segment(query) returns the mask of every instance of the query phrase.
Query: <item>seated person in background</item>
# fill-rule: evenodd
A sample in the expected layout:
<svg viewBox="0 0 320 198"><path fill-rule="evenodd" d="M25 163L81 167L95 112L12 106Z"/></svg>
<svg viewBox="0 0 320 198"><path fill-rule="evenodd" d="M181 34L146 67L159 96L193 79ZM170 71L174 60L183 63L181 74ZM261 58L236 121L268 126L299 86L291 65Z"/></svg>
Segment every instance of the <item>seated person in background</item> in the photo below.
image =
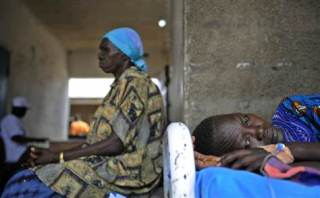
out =
<svg viewBox="0 0 320 198"><path fill-rule="evenodd" d="M26 114L29 108L29 104L26 98L18 96L13 98L12 103L12 108L11 113L7 115L2 119L1 124L1 137L3 140L5 148L6 163L17 163L20 158L27 148L27 142L44 142L48 139L41 138L37 138L27 137L25 129L22 122L22 119Z"/></svg>
<svg viewBox="0 0 320 198"><path fill-rule="evenodd" d="M104 72L113 74L115 78L110 91L96 111L91 127L90 133L87 137L87 144L73 148L54 152L43 149L34 149L30 153L37 156L33 158L33 163L40 166L35 167L31 170L25 170L12 177L6 186L3 197L14 197L25 196L24 192L30 192L35 197L108 197L111 192L115 192L125 195L139 195L148 193L159 184L162 177L162 150L161 141L164 125L163 102L162 97L158 89L146 72L147 66L143 59L143 48L141 40L137 32L130 28L117 28L105 34L100 44L99 65ZM25 179L24 183L19 182ZM35 190L28 191L31 188Z"/></svg>
<svg viewBox="0 0 320 198"><path fill-rule="evenodd" d="M0 163L0 192L9 178L17 171L21 168L19 162L24 160L23 154L25 153L27 149L28 143L43 143L48 141L44 138L35 138L26 136L26 131L23 125L22 120L26 114L29 108L29 103L25 97L17 96L13 98L12 103L11 113L6 115L1 121L0 130L0 135L2 155L1 158L5 158Z"/></svg>
<svg viewBox="0 0 320 198"><path fill-rule="evenodd" d="M265 164L270 157L270 152L286 164L307 165L316 168L320 168L320 104L320 94L313 94L311 95L298 95L285 98L280 104L276 110L273 116L271 125L261 118L253 114L244 114L240 113L212 116L202 121L196 128L193 133L194 137L195 154L197 167L201 169L212 166L220 166L229 167L235 169L244 169L256 172ZM197 196L208 197L213 194L217 196L225 197L236 195L240 197L251 196L268 197L276 195L299 196L299 192L306 192L304 195L308 197L316 197L320 192L320 169L312 169L313 176L312 180L308 180L305 184L316 185L311 187L287 181L275 179L269 179L247 172L230 170L223 168L207 168L197 174ZM228 186L229 191L219 185L219 182ZM277 174L285 178L281 171ZM280 165L282 167L290 168L285 165ZM303 167L303 171L310 169Z"/></svg>

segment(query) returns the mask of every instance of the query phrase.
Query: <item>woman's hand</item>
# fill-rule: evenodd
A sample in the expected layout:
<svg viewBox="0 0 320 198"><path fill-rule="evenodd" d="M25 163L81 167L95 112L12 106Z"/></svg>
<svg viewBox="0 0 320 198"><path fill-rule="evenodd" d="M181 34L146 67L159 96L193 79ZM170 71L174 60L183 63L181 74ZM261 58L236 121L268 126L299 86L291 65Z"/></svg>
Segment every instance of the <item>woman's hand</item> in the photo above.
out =
<svg viewBox="0 0 320 198"><path fill-rule="evenodd" d="M201 169L212 166L219 166L220 164L220 158L212 155L206 155L199 153L195 151L194 152L195 158L195 162L198 169Z"/></svg>
<svg viewBox="0 0 320 198"><path fill-rule="evenodd" d="M59 161L59 157L58 153L53 152L48 149L37 148L34 150L34 154L38 157L34 160L35 165L38 165L51 163L55 163Z"/></svg>
<svg viewBox="0 0 320 198"><path fill-rule="evenodd" d="M30 146L32 147L28 147L27 149L20 158L18 163L19 163L21 167L25 168L27 167L31 167L35 166L35 162L33 162L37 159L38 155L35 153L36 149L37 148Z"/></svg>
<svg viewBox="0 0 320 198"><path fill-rule="evenodd" d="M58 154L51 151L47 149L38 148L34 147L28 147L27 151L26 151L20 159L19 162L23 168L32 167L39 165L45 164L58 162L59 158Z"/></svg>
<svg viewBox="0 0 320 198"><path fill-rule="evenodd" d="M254 149L239 150L226 154L222 156L220 162L221 162L221 166L224 166L229 167L235 169L245 169L249 171L255 172L259 170L266 156L267 156L271 153L266 152L264 149L260 148L252 148Z"/></svg>

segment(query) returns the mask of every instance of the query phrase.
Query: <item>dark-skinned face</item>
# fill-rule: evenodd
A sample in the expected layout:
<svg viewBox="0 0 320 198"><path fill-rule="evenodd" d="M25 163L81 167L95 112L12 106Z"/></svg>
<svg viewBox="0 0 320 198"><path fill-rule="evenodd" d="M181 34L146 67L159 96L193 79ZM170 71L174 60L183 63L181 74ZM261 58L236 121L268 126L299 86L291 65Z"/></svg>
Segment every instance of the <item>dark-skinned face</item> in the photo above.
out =
<svg viewBox="0 0 320 198"><path fill-rule="evenodd" d="M12 113L17 116L17 117L22 118L26 115L28 109L24 107L13 107L12 109Z"/></svg>
<svg viewBox="0 0 320 198"><path fill-rule="evenodd" d="M121 52L108 40L107 39L103 39L100 44L99 49L98 60L99 58L99 67L106 73L111 73L115 74L120 67L121 66L123 65L123 56Z"/></svg>
<svg viewBox="0 0 320 198"><path fill-rule="evenodd" d="M276 131L270 124L260 117L254 114L249 114L235 113L228 115L228 122L224 124L229 126L224 130L229 133L228 135L233 143L233 148L240 149L251 148L268 144L276 143L280 131Z"/></svg>

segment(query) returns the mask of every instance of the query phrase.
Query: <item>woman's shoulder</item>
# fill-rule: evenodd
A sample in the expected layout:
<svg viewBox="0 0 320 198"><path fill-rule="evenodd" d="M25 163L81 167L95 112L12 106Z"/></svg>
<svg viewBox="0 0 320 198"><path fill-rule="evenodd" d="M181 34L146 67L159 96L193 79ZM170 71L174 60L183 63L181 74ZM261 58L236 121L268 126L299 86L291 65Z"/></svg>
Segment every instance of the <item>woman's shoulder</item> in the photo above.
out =
<svg viewBox="0 0 320 198"><path fill-rule="evenodd" d="M130 78L145 79L149 78L148 74L145 72L141 71L134 66L129 67L131 68L126 69L122 76L120 77L123 78Z"/></svg>
<svg viewBox="0 0 320 198"><path fill-rule="evenodd" d="M133 66L133 67L128 68L119 79L120 83L129 84L133 85L138 84L139 86L143 86L145 83L145 85L150 84L151 79L148 75L148 74L144 72L139 70Z"/></svg>

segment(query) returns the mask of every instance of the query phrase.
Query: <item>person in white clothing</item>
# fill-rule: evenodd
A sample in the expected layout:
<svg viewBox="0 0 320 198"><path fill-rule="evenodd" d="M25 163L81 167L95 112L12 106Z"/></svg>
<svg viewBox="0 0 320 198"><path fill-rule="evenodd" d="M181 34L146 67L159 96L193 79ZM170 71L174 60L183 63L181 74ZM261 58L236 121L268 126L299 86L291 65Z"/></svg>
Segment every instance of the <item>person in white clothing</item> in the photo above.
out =
<svg viewBox="0 0 320 198"><path fill-rule="evenodd" d="M12 105L12 109L11 113L7 115L2 119L1 124L1 136L3 140L5 149L5 163L17 163L22 155L23 155L27 148L27 144L25 143L32 142L41 142L47 140L40 138L34 138L26 137L26 132L22 123L22 119L26 114L30 107L28 102L25 97L18 96L13 98Z"/></svg>
<svg viewBox="0 0 320 198"><path fill-rule="evenodd" d="M29 105L25 97L15 97L12 102L12 109L11 113L7 115L2 119L1 124L1 135L3 139L5 147L6 164L7 163L14 163L18 161L21 156L26 150L27 146L23 143L20 143L18 140L22 137L26 135L21 119L24 117L29 107Z"/></svg>
<svg viewBox="0 0 320 198"><path fill-rule="evenodd" d="M26 136L26 132L22 123L22 119L26 114L30 107L28 102L26 98L18 96L13 98L12 102L12 106L11 113L7 114L1 121L0 126L0 139L3 145L5 152L2 152L6 155L0 157L6 159L0 163L0 196L3 188L7 181L13 174L21 169L23 164L30 158L28 151L27 142L41 142L46 141L46 139L40 138L31 138Z"/></svg>

